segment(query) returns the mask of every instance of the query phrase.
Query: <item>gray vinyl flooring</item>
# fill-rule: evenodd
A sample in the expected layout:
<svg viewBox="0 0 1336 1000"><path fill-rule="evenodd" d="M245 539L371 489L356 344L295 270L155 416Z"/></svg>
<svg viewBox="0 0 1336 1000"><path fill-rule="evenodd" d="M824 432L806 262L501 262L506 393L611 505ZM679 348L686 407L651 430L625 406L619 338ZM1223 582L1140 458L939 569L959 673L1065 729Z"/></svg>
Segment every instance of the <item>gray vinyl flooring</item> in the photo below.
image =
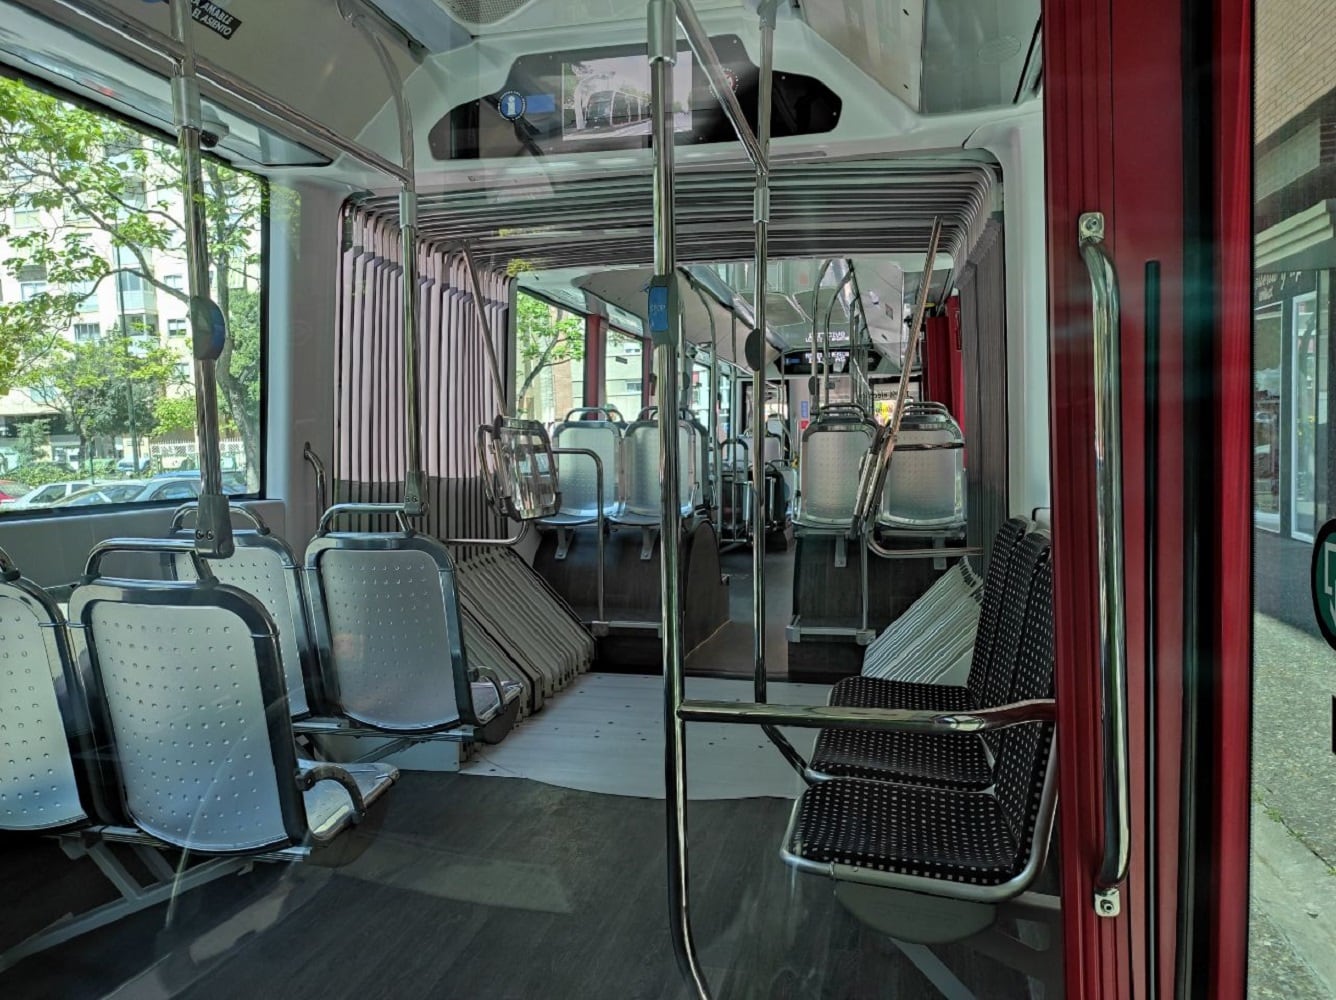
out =
<svg viewBox="0 0 1336 1000"><path fill-rule="evenodd" d="M456 774L408 773L382 804L379 829L359 831L367 850L344 868L263 866L180 897L168 927L166 907L155 908L22 963L0 979L4 997L233 998L548 998L677 1000L685 996L671 951L666 907L663 801L563 789L525 779L483 779ZM885 939L864 928L837 905L825 880L791 873L777 858L778 844L791 804L783 799L692 802L690 811L695 938L718 999L930 997L931 986ZM93 874L43 842L6 860L62 875L46 882L39 910L60 911L59 893L95 883ZM1027 996L1020 977L968 951L943 947L939 954L981 998ZM0 920L0 947L13 940L21 922L11 899Z"/></svg>

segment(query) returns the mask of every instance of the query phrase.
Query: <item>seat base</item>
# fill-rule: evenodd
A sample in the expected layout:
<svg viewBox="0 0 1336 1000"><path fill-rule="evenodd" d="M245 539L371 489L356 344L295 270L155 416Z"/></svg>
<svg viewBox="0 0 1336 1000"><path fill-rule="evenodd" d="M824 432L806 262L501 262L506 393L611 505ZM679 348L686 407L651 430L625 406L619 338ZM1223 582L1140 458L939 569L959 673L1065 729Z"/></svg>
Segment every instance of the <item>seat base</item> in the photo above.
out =
<svg viewBox="0 0 1336 1000"><path fill-rule="evenodd" d="M851 777L981 791L993 784L993 774L985 743L978 734L907 733L828 729L820 732L810 763L810 771L832 777Z"/></svg>

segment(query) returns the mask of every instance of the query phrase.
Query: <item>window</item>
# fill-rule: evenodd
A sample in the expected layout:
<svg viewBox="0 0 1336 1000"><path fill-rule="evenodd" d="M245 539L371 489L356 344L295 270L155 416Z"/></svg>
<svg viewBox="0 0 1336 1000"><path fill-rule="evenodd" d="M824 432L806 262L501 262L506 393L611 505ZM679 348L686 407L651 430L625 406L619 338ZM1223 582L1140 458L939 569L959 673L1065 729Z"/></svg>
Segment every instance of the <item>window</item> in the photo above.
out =
<svg viewBox="0 0 1336 1000"><path fill-rule="evenodd" d="M14 228L18 230L28 230L40 228L43 223L41 211L24 202L14 207Z"/></svg>
<svg viewBox="0 0 1336 1000"><path fill-rule="evenodd" d="M616 407L628 421L635 419L642 407L643 391L643 358L644 342L640 339L610 328L607 335L605 359L605 377L603 398L608 404Z"/></svg>
<svg viewBox="0 0 1336 1000"><path fill-rule="evenodd" d="M583 318L521 292L518 296L516 390L520 415L548 423L562 419L570 409L584 406L583 367L585 324Z"/></svg>
<svg viewBox="0 0 1336 1000"><path fill-rule="evenodd" d="M116 479L136 470L116 470L116 454L152 458L154 468L199 468L190 359L182 347L190 326L170 289L185 288L180 158L174 146L84 106L77 107L9 78L2 86L24 88L23 104L49 127L41 134L79 134L80 143L55 149L11 150L9 158L31 157L30 197L40 204L98 206L121 200L117 221L96 210L72 232L69 213L18 211L21 220L52 229L30 240L10 241L0 260L0 278L19 289L5 309L14 312L12 330L33 331L31 344L19 342L19 376L13 396L40 410L50 426L50 440L22 450L5 445L3 459L10 470L46 461L68 465L68 479ZM262 477L264 428L260 405L263 361L261 294L266 273L262 228L266 200L263 180L219 163L210 164L210 211L220 211L236 240L235 265L225 274L211 267L211 288L205 289L225 312L233 348L222 361L218 380L229 387L218 394L221 447L231 467L225 484L232 494L258 493ZM187 475L144 485L139 495L122 502L189 499L199 492ZM69 157L71 149L86 150L87 161L49 180L41 166L52 156ZM159 314L159 291L172 300L172 319ZM130 170L107 170L108 156L119 153ZM4 164L6 177L24 176L23 165ZM105 273L114 276L100 283L69 279ZM32 470L52 480L63 470ZM24 364L27 349L38 364ZM62 294L41 297L49 288ZM0 519L13 513L3 506Z"/></svg>
<svg viewBox="0 0 1336 1000"><path fill-rule="evenodd" d="M97 291L97 283L91 280L72 282L69 287L69 294L81 296L75 308L81 313L94 312L98 311L99 305Z"/></svg>

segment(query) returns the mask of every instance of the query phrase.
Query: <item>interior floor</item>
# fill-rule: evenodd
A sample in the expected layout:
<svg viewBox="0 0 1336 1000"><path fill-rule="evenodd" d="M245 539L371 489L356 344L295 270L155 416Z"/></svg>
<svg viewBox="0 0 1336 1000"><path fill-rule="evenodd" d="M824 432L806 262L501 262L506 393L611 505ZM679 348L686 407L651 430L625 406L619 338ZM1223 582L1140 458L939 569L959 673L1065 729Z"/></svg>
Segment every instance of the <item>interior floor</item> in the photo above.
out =
<svg viewBox="0 0 1336 1000"><path fill-rule="evenodd" d="M719 675L750 678L753 673L753 616L752 599L753 555L750 547L738 547L723 553L720 558L722 568L729 578L729 622L687 658L686 667L694 675ZM768 551L765 555L765 642L767 675L775 679L788 676L788 647L785 630L792 617L793 581L795 562L795 548L782 551Z"/></svg>
<svg viewBox="0 0 1336 1000"><path fill-rule="evenodd" d="M586 674L498 745L481 747L463 769L466 774L527 778L572 789L649 798L663 798L662 677L608 673ZM802 782L757 727L715 724L693 724L686 729L690 799L737 799L768 796L794 798L801 792ZM750 681L707 677L689 677L686 686L688 698L729 701L754 701ZM768 686L769 700L785 704L825 704L829 690L826 686L777 682ZM809 757L815 740L815 730L785 730L785 734L799 751Z"/></svg>
<svg viewBox="0 0 1336 1000"><path fill-rule="evenodd" d="M341 868L260 865L249 875L225 879L25 961L4 976L8 995L214 998L248 996L307 998L400 996L675 1000L685 995L669 943L663 801L570 790L527 779L483 780L462 774L407 773L382 805L381 827L354 832L368 843L360 858ZM691 807L692 909L701 956L717 995L728 998L853 998L933 995L932 987L889 940L862 926L835 901L828 880L794 873L777 856L791 801L769 797L698 802ZM69 874L51 881L50 909L85 903L60 896L100 884L88 862L68 862L51 842L33 842L12 859L32 869ZM981 999L1024 996L1020 975L960 947L941 947L937 953ZM31 915L0 908L0 933L6 943L31 926Z"/></svg>

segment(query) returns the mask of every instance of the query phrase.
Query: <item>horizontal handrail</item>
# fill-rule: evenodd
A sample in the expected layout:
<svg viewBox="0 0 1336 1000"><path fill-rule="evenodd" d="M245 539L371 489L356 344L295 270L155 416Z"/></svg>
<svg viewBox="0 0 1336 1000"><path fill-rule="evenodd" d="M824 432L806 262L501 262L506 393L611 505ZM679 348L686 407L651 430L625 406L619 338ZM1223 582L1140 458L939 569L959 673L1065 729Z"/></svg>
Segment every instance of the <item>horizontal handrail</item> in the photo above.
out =
<svg viewBox="0 0 1336 1000"><path fill-rule="evenodd" d="M368 515L394 515L402 531L411 534L412 529L401 505L389 503L341 503L329 507L321 516L316 532L317 536L323 536L329 533L329 526L337 518L343 516Z"/></svg>
<svg viewBox="0 0 1336 1000"><path fill-rule="evenodd" d="M967 733L997 730L1021 724L1054 721L1057 716L1053 699L1038 699L964 712L939 712L918 710L867 708L822 705L804 706L698 700L683 701L677 715L683 721L795 727L802 728L865 730L896 732Z"/></svg>
<svg viewBox="0 0 1336 1000"><path fill-rule="evenodd" d="M229 514L242 516L250 520L258 534L264 535L272 532L259 513L242 504L228 504ZM188 502L178 507L174 513L169 531L175 531L183 528L187 517L192 513L198 513L198 502Z"/></svg>
<svg viewBox="0 0 1336 1000"><path fill-rule="evenodd" d="M106 555L114 553L158 553L187 554L191 557L197 577L202 581L213 581L214 577L203 558L199 556L193 539L175 538L114 538L101 541L95 544L87 559L84 572L84 583L98 577L102 560Z"/></svg>

